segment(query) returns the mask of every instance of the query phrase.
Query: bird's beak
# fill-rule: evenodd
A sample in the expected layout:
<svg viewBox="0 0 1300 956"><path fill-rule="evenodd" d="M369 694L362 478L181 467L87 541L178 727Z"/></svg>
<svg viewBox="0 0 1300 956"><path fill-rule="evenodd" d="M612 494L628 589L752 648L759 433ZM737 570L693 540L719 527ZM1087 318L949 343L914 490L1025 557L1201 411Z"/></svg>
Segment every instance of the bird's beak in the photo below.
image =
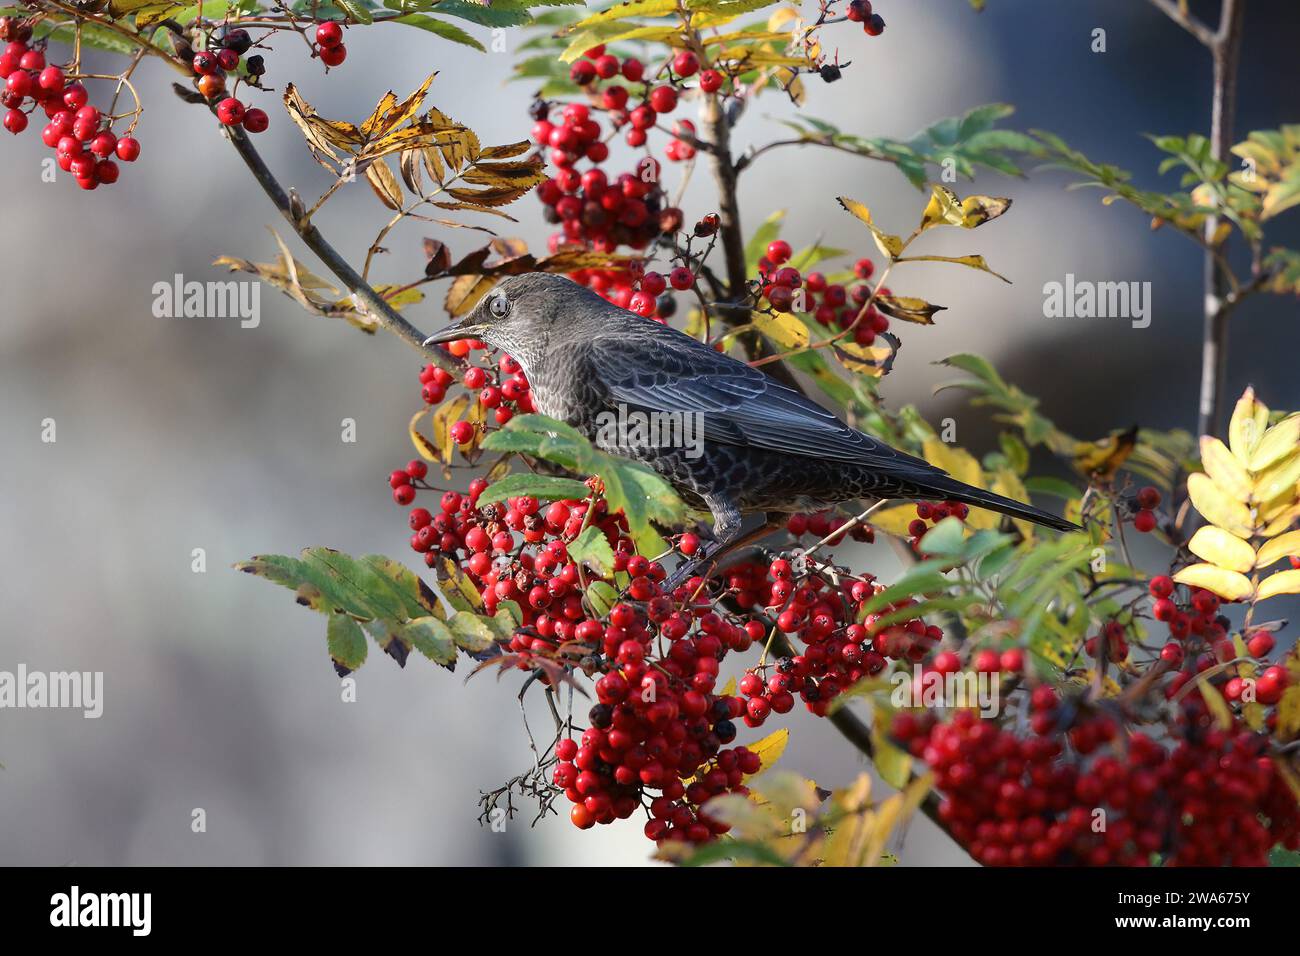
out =
<svg viewBox="0 0 1300 956"><path fill-rule="evenodd" d="M422 342L426 346L434 344L446 343L463 339L480 338L483 330L481 326L463 321L452 325L431 335Z"/></svg>

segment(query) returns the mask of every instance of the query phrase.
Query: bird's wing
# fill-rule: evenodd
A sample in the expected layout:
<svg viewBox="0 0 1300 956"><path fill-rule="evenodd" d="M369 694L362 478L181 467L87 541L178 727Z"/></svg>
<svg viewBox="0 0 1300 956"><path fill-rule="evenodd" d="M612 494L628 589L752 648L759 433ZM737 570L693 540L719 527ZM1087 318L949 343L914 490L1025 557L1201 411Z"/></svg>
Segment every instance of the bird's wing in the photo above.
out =
<svg viewBox="0 0 1300 956"><path fill-rule="evenodd" d="M688 336L648 320L623 323L588 342L589 357L611 401L652 411L699 413L707 441L759 448L795 455L874 464L884 470L934 475L937 470L929 463L899 451L846 425L821 406L751 366L722 354Z"/></svg>

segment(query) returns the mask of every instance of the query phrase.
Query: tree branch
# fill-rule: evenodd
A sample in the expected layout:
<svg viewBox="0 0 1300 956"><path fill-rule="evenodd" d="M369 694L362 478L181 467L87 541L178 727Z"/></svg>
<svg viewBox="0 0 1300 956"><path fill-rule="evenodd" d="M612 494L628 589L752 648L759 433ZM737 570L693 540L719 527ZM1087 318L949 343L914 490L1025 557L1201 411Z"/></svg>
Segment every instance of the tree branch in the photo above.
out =
<svg viewBox="0 0 1300 956"><path fill-rule="evenodd" d="M296 210L295 205L244 132L234 127L223 127L225 134L268 197L301 239L385 329L416 350L429 361L449 371L456 372L459 366L444 350L424 346L426 335L408 322L380 296L326 239L301 210Z"/></svg>
<svg viewBox="0 0 1300 956"><path fill-rule="evenodd" d="M1190 33L1200 42L1207 47L1213 47L1215 40L1215 34L1210 28L1193 16L1183 7L1181 3L1174 0L1149 0L1155 7L1163 12L1171 19Z"/></svg>
<svg viewBox="0 0 1300 956"><path fill-rule="evenodd" d="M1204 236L1209 249L1204 258L1204 292L1202 377L1198 410L1198 435L1217 435L1222 424L1228 339L1228 322L1235 299L1230 297L1231 277L1222 257L1215 254L1214 238L1221 220L1217 215L1206 218ZM1244 16L1245 0L1223 0L1219 28L1209 41L1213 62L1213 90L1210 140L1212 158L1225 162L1233 144L1236 106L1237 81Z"/></svg>

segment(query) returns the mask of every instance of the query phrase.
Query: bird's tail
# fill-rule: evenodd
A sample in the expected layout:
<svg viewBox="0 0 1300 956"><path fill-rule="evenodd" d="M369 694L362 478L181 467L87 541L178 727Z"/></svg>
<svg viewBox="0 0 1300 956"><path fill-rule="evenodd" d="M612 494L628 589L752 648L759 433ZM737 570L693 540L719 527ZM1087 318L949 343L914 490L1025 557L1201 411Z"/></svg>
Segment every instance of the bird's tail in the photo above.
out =
<svg viewBox="0 0 1300 956"><path fill-rule="evenodd" d="M956 501L1041 525L1063 532L1082 531L1081 527L1065 519L1029 505L964 483L944 475L941 479L926 481L924 492L939 499Z"/></svg>

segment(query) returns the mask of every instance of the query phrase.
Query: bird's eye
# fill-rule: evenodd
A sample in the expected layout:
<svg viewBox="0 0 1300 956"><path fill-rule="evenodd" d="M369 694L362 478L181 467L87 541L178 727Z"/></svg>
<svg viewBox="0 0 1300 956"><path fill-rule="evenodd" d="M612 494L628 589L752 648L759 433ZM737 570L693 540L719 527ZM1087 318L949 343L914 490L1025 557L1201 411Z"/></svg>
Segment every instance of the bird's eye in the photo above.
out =
<svg viewBox="0 0 1300 956"><path fill-rule="evenodd" d="M493 296L489 306L491 314L497 319L501 319L510 313L511 304L504 295L498 294Z"/></svg>

